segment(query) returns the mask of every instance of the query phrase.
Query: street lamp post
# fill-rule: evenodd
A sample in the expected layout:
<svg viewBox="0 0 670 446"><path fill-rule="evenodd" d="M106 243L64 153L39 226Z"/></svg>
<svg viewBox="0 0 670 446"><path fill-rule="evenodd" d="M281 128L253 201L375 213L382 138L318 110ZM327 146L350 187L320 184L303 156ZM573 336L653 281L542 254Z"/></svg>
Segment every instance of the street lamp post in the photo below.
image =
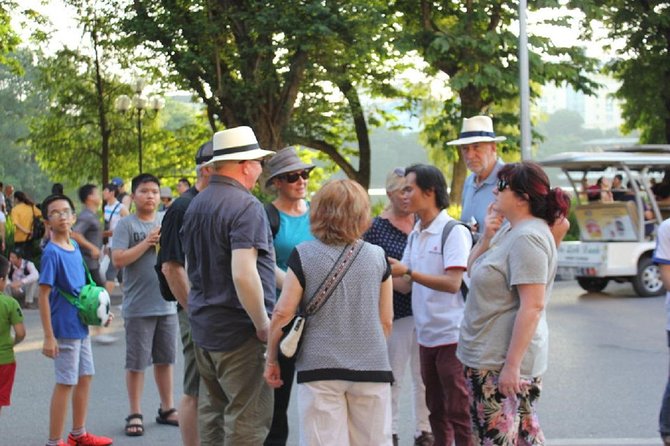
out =
<svg viewBox="0 0 670 446"><path fill-rule="evenodd" d="M164 101L162 97L158 96L153 96L149 98L142 95L145 85L144 79L138 77L133 84L133 88L135 93L132 98L126 95L118 96L115 102L115 106L116 110L124 113L130 110L136 117L138 141L138 161L139 173L143 172L142 163L142 115L149 111L156 113L164 107Z"/></svg>

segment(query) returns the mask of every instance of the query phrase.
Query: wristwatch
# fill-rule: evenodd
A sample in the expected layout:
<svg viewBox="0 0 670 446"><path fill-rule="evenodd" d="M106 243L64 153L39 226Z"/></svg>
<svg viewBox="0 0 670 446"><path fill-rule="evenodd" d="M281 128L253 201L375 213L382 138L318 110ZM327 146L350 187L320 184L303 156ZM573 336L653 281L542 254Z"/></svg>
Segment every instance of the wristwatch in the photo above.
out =
<svg viewBox="0 0 670 446"><path fill-rule="evenodd" d="M412 279L412 271L409 267L406 272L402 276L403 280L407 281L406 282L411 284L413 280Z"/></svg>

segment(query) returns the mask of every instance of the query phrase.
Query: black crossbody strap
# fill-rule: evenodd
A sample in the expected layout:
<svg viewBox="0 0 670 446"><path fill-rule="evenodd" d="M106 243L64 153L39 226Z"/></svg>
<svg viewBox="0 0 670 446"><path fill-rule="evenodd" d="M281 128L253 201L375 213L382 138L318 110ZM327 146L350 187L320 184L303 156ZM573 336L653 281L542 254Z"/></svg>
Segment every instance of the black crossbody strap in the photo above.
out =
<svg viewBox="0 0 670 446"><path fill-rule="evenodd" d="M305 311L305 315L311 315L315 313L324 305L344 276L348 270L365 243L359 239L352 244L347 245L335 263L332 269L308 303Z"/></svg>

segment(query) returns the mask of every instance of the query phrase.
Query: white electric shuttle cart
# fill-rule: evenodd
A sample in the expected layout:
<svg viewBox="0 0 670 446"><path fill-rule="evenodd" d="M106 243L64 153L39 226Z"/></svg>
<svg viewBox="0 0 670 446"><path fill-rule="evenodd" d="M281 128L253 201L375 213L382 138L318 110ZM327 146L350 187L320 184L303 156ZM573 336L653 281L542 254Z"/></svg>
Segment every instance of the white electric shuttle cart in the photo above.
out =
<svg viewBox="0 0 670 446"><path fill-rule="evenodd" d="M661 295L664 291L658 267L652 261L657 226L662 220L660 208L651 190L651 180L660 181L666 169L670 169L670 151L637 151L635 146L628 151L617 150L604 152L571 152L554 155L538 162L545 167L561 168L570 183L576 199L575 213L579 228L580 240L563 242L558 251L558 273L562 278L575 279L584 290L594 292L602 291L612 279L617 282L631 282L636 293L641 297ZM587 185L592 184L601 176L611 180L617 174L622 174L624 186L630 182L631 188L623 201L604 202L600 201L588 202L586 192ZM651 211L653 217L645 219L645 210Z"/></svg>

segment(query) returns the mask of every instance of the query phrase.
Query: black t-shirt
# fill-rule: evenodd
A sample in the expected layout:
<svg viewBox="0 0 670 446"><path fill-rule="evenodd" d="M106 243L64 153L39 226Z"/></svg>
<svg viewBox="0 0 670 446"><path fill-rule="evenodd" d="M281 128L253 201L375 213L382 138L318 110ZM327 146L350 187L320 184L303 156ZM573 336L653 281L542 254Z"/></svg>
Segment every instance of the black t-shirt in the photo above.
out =
<svg viewBox="0 0 670 446"><path fill-rule="evenodd" d="M160 246L155 267L159 281L160 291L164 299L170 301L177 301L169 288L167 281L161 269L164 262L171 261L184 265L185 261L185 256L179 234L182 226L185 213L193 198L198 194L198 190L193 186L177 198L174 202L167 210L163 218L161 226Z"/></svg>

